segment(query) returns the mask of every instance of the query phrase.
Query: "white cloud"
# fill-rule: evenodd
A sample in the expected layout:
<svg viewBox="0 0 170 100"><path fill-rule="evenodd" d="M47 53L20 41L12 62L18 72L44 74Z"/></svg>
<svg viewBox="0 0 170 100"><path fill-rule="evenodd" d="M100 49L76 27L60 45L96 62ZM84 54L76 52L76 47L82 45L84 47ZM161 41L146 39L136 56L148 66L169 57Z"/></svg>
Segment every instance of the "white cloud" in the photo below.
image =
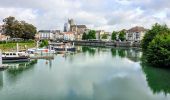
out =
<svg viewBox="0 0 170 100"><path fill-rule="evenodd" d="M22 0L0 0L0 18L1 20L6 17L9 16L14 16L18 19L27 21L35 25L40 29L63 29L63 25L67 20L69 18L74 18L77 24L87 24L87 26L91 26L92 28L99 29L99 28L107 30L107 31L118 30L125 28L129 28L134 26L135 25L140 25L145 27L148 28L153 24L157 22L161 23L165 23L166 21L166 24L170 25L170 14L169 10L170 8L170 4L168 0L141 0L109 0L105 1L101 0L50 0L26 0L28 1Z"/></svg>

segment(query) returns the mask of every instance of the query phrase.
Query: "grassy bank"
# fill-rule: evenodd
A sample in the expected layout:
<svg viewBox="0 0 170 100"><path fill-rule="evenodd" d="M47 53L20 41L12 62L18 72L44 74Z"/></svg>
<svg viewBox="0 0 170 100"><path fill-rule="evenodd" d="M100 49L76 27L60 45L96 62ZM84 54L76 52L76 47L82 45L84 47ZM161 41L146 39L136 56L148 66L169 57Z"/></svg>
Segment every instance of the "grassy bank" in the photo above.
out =
<svg viewBox="0 0 170 100"><path fill-rule="evenodd" d="M3 52L12 51L16 51L16 43L10 43L12 42L8 43L0 43L0 48L2 51ZM22 42L18 43L19 45L19 50L25 50L29 48L32 48L36 46L36 43L34 42Z"/></svg>

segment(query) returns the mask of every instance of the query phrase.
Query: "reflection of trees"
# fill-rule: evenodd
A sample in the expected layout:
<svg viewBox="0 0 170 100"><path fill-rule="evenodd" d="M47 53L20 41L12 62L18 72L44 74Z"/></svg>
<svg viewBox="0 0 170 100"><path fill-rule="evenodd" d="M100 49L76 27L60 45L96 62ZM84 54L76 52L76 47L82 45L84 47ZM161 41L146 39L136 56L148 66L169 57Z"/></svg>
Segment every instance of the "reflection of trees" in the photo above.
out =
<svg viewBox="0 0 170 100"><path fill-rule="evenodd" d="M112 48L111 51L112 57L114 57L118 54L117 53L116 54L117 50Z"/></svg>
<svg viewBox="0 0 170 100"><path fill-rule="evenodd" d="M34 60L30 62L23 63L9 64L10 67L8 68L6 73L7 77L8 78L10 78L8 80L12 82L15 82L18 77L25 71L29 70L29 69L33 68L33 65L37 63L37 60Z"/></svg>
<svg viewBox="0 0 170 100"><path fill-rule="evenodd" d="M140 56L141 58L140 53L141 53L140 50L134 49L128 49L127 52L127 57L128 59L133 61L136 62L140 61Z"/></svg>
<svg viewBox="0 0 170 100"><path fill-rule="evenodd" d="M82 52L84 53L88 52L90 55L94 55L96 51L95 50L94 48L88 47L82 47Z"/></svg>
<svg viewBox="0 0 170 100"><path fill-rule="evenodd" d="M124 49L119 49L118 52L119 56L122 58L126 57L126 50Z"/></svg>
<svg viewBox="0 0 170 100"><path fill-rule="evenodd" d="M0 90L3 86L3 73L4 72L0 71Z"/></svg>
<svg viewBox="0 0 170 100"><path fill-rule="evenodd" d="M147 64L142 63L141 66L142 64L142 68L144 72L146 75L146 79L148 83L149 86L153 92L154 93L158 93L163 92L165 95L170 93L170 70L156 68L145 65Z"/></svg>

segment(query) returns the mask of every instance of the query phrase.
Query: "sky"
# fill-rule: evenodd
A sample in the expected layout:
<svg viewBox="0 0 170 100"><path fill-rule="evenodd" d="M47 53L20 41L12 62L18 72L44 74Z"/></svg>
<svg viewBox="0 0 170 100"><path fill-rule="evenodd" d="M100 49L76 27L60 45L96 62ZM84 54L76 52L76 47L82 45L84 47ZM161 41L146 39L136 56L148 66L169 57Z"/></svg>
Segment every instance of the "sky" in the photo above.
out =
<svg viewBox="0 0 170 100"><path fill-rule="evenodd" d="M154 23L166 24L170 27L170 1L168 0L0 0L0 24L3 24L2 20L9 16L13 16L17 18L15 19L22 20L23 20L36 26L38 30L57 29L63 30L64 25L67 21L69 17L74 19L76 24L83 24L87 25L88 28L93 29L99 30L100 29L105 30L111 32L114 30L128 29L135 26L142 26L146 28L150 28Z"/></svg>

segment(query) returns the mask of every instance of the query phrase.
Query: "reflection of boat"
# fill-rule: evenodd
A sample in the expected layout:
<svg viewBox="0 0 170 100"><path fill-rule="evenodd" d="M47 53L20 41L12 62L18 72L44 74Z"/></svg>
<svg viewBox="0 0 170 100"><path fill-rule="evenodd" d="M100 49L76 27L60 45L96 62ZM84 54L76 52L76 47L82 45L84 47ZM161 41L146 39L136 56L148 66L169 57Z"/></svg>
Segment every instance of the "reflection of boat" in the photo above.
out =
<svg viewBox="0 0 170 100"><path fill-rule="evenodd" d="M4 52L6 53L2 53L2 61L3 63L10 62L25 62L30 61L30 59L27 53L23 52Z"/></svg>
<svg viewBox="0 0 170 100"><path fill-rule="evenodd" d="M76 47L75 49L74 45L72 45L69 43L59 43L61 44L57 44L54 48L54 50L58 52L67 51L73 52L76 51Z"/></svg>

